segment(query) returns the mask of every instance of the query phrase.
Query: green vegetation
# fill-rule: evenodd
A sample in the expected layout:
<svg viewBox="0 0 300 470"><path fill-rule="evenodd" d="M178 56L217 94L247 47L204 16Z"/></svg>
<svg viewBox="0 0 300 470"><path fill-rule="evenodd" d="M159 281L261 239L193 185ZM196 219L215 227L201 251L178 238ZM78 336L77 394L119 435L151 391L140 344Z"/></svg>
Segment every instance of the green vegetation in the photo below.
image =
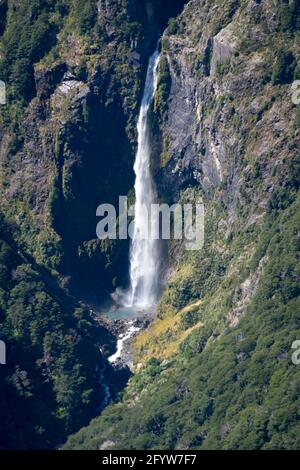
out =
<svg viewBox="0 0 300 470"><path fill-rule="evenodd" d="M300 444L298 431L300 370L291 361L291 344L298 338L300 324L299 305L299 243L300 197L290 207L280 214L275 222L264 229L261 244L257 248L258 260L265 259L265 266L260 285L238 326L224 331L222 337L211 339L204 348L199 346L203 339L202 329L196 330L186 341L176 359L167 363L154 361L148 362L132 381L122 404L107 408L101 417L93 421L89 427L69 439L65 449L96 449L107 439L113 442L116 448L137 449L173 449L177 448L208 449L298 449ZM213 295L210 301L211 309L201 317L205 325L214 310ZM132 398L143 389L138 402L133 405ZM251 268L257 269L258 261Z"/></svg>
<svg viewBox="0 0 300 470"><path fill-rule="evenodd" d="M300 129L300 107L298 106L297 106L295 114L295 127L296 129Z"/></svg>
<svg viewBox="0 0 300 470"><path fill-rule="evenodd" d="M180 25L177 19L175 18L170 18L168 22L168 26L165 33L168 35L173 35L178 34L180 26Z"/></svg>
<svg viewBox="0 0 300 470"><path fill-rule="evenodd" d="M121 244L121 249L112 245L110 256L97 247L91 259L82 254L83 243L94 240L97 221L95 215L96 207L102 201L114 201L116 189L126 195L132 185L133 174L132 170L133 148L129 142L135 139L137 113L145 64L128 64L129 52L134 44L142 41L142 24L129 16L125 7L119 8L117 4L112 5L111 26L116 36L113 49L106 32L105 18L98 16L97 1L34 0L18 3L8 2L7 19L0 42L0 79L6 80L8 92L8 105L0 108L1 129L6 133L9 147L8 160L21 150L31 159L29 147L25 148L31 136L23 121L27 117L29 102L36 96L39 109L49 110L42 116L33 109L34 118L35 151L43 153L42 164L49 177L42 203L39 199L42 187L35 187L35 181L24 182L20 193L16 195L7 207L1 193L1 209L10 221L18 218L19 222L16 227L15 238L38 262L57 274L69 275L71 270L97 277L97 297L102 295L99 284L110 287L113 277L123 278L127 245ZM65 96L52 101L54 92L66 71L73 73L80 87ZM35 202L44 206L43 226L37 227L35 215ZM104 106L107 77L109 77L112 99L107 110ZM88 84L92 79L102 81L105 85L97 85L95 93L90 90ZM3 190L10 185L10 168L8 164L7 181L0 181ZM87 93L87 98L81 101L77 95L81 92ZM76 60L70 58L76 48ZM105 267L110 263L114 264L110 271ZM110 167L105 164L108 158L111 163ZM36 200L32 195L37 192Z"/></svg>
<svg viewBox="0 0 300 470"><path fill-rule="evenodd" d="M126 194L132 186L132 160L134 151L129 142L135 138L135 126L145 62L130 59L137 44L144 41L142 24L127 14L127 6L114 3L110 24L115 40L113 45L106 32L106 18L98 18L97 1L40 0L0 1L0 79L7 83L8 105L0 107L0 138L7 142L1 162L0 189L1 195L0 214L5 214L0 225L0 339L6 342L8 349L8 365L0 371L0 449L53 449L100 412L104 394L102 372L105 362L99 351L111 352L112 336L98 326L86 310L78 306L79 289L99 303L117 277L122 282L127 264L128 243L106 244L95 240L96 206L103 201L115 203L119 194ZM67 71L78 81L78 88L66 96L54 94Z"/></svg>
<svg viewBox="0 0 300 470"><path fill-rule="evenodd" d="M64 294L46 270L31 264L29 258L17 251L13 240L10 235L10 229L1 217L0 224L0 338L6 342L8 351L7 365L1 369L0 384L0 411L1 415L0 436L1 448L10 449L39 449L52 448L71 432L86 424L98 411L104 392L95 370L103 361L98 350L99 338L104 336L102 330L97 327L87 312L79 308L71 307Z"/></svg>
<svg viewBox="0 0 300 470"><path fill-rule="evenodd" d="M279 51L274 65L272 77L272 82L274 85L281 84L291 83L293 79L295 67L296 67L296 62L294 57L292 53L284 51Z"/></svg>
<svg viewBox="0 0 300 470"><path fill-rule="evenodd" d="M108 442L113 449L298 449L300 443L298 430L300 369L292 363L292 344L299 336L300 327L299 302L299 224L300 220L299 159L293 126L299 115L288 100L284 88L271 86L290 84L297 73L298 51L295 15L290 16L285 27L283 10L277 16L273 34L266 33L265 4L258 2L245 14L249 2L218 1L213 14L209 16L213 3L189 6L186 17L171 21L163 39L162 77L155 101L155 111L164 110L159 124L162 138L161 162L168 162L174 157L173 165L161 165L161 173L174 171L175 175L166 177L166 183L177 187L165 189L176 198L182 188L175 178L184 179L186 160L185 151L171 141L174 130L168 126L169 96L188 82L198 91L199 121L191 120L193 130L177 128L183 137L187 131L192 146L194 134L200 135L195 152L200 162L207 163L207 153L201 155L200 140L218 141L220 134L225 147L232 136L236 136L237 148L225 150L221 164L225 180L219 185L213 185L212 193L205 200L205 245L201 252L187 253L180 244L170 244L169 251L173 272L161 298L157 319L133 344L136 373L124 391L121 402L108 408L86 428L68 439L65 449L97 449ZM209 79L209 59L204 71L203 37L212 37L229 24L233 17L235 21L231 29L237 49L229 60L218 66L216 76ZM177 59L181 74L174 77L174 87L169 88L168 68ZM273 119L277 111L282 130L276 132ZM198 68L197 79L205 85L195 84L194 72ZM288 14L298 2L288 2ZM207 137L206 128L210 129L215 139ZM207 58L211 59L211 51L207 48ZM209 180L211 175L208 170L204 177ZM216 85L217 92L212 92L211 85ZM192 99L193 94L186 93L187 99ZM199 43L203 51L199 57ZM240 6L239 15L233 15ZM225 79L230 70L230 80Z"/></svg>
<svg viewBox="0 0 300 470"><path fill-rule="evenodd" d="M281 29L284 31L295 31L300 29L300 6L298 0L280 0L280 17Z"/></svg>
<svg viewBox="0 0 300 470"><path fill-rule="evenodd" d="M228 74L230 70L230 62L226 62L224 63L218 63L216 69L216 73L221 76L224 75Z"/></svg>
<svg viewBox="0 0 300 470"><path fill-rule="evenodd" d="M168 108L168 100L171 87L172 80L171 78L169 66L167 58L163 56L160 63L159 68L160 66L160 71L158 80L157 91L155 97L154 108L154 112L158 114L160 120L162 120Z"/></svg>
<svg viewBox="0 0 300 470"><path fill-rule="evenodd" d="M0 37L3 33L5 28L7 11L7 0L2 0L0 3Z"/></svg>
<svg viewBox="0 0 300 470"><path fill-rule="evenodd" d="M90 0L83 2L79 0L73 0L73 16L78 27L81 33L91 32L96 23L97 15L97 0Z"/></svg>
<svg viewBox="0 0 300 470"><path fill-rule="evenodd" d="M16 6L9 2L9 6L7 14L7 24L1 41L5 52L4 60L0 64L0 75L9 86L9 92L8 97L10 101L23 100L27 102L35 95L35 89L33 69L33 64L39 61L48 50L55 44L57 31L57 25L51 21L50 14L52 8L53 2L36 0L32 1L27 0L21 2Z"/></svg>

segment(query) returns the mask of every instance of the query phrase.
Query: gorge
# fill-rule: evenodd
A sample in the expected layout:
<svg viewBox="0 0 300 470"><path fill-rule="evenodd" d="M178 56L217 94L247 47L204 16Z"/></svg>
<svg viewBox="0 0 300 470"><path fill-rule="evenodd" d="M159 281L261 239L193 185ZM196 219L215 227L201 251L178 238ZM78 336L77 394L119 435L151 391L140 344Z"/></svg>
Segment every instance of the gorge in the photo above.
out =
<svg viewBox="0 0 300 470"><path fill-rule="evenodd" d="M0 342L6 345L6 364L0 370L0 449L53 449L64 442L64 449L80 450L149 449L299 449L299 367L292 362L293 345L299 338L299 329L300 117L299 106L292 101L293 82L300 79L300 13L298 0L269 0L45 0L0 0L0 80L6 83L7 101L0 109ZM202 198L205 204L205 243L201 250L186 251L181 240L171 240L162 247L152 240L145 241L138 236L148 224L140 210L142 203L193 204ZM146 328L131 338L132 374L118 366L121 344L116 352L116 337L126 338L126 330L109 329L103 312L115 291L128 294L124 308L133 322L138 309L143 312ZM131 246L128 240L100 240L96 238L96 209L102 202L118 207L119 195L126 195L131 204L136 203L135 232ZM111 312L118 328L122 310ZM162 270L164 274L164 286L157 285ZM159 52L151 56L160 37ZM155 305L155 319L150 313ZM138 326L129 324L130 332Z"/></svg>

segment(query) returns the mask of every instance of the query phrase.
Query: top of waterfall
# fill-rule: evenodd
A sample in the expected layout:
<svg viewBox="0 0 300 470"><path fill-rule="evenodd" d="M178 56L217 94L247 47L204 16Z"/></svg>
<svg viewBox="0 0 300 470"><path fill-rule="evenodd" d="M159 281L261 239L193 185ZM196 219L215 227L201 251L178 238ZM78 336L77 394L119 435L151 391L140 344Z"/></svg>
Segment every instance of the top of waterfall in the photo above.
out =
<svg viewBox="0 0 300 470"><path fill-rule="evenodd" d="M156 49L154 53L150 56L146 79L143 99L142 102L142 106L149 106L154 95L157 83L158 76L157 75L157 71L159 63L160 57L160 53L158 49Z"/></svg>

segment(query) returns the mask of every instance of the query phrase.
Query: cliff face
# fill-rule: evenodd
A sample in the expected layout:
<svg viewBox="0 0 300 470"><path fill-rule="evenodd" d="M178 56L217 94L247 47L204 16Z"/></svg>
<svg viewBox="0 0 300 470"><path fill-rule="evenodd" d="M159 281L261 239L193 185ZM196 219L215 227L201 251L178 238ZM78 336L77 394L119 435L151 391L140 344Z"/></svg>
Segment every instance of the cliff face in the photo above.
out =
<svg viewBox="0 0 300 470"><path fill-rule="evenodd" d="M287 95L291 96L291 88L299 52L298 38L288 33L281 1L275 8L273 2L241 2L237 1L215 2L214 6L204 2L191 1L185 9L185 13L172 27L167 29L163 37L164 65L169 74L170 88L167 98L167 110L163 116L163 148L160 161L160 173L165 184L177 190L194 183L202 188L205 194L212 195L219 189L224 190L220 195L226 203L233 199L237 203L243 189L249 196L249 172L256 163L260 166L263 176L263 192L256 188L258 206L263 210L276 182L272 176L274 165L282 164L287 166L296 155L297 137L292 131L291 121L295 118L296 111L291 99L285 99ZM283 51L291 54L292 71L276 83L276 64L281 60ZM270 158L270 147L277 160ZM290 68L287 60L286 68Z"/></svg>
<svg viewBox="0 0 300 470"><path fill-rule="evenodd" d="M3 204L8 203L3 209L12 218L16 216L16 203L12 206L11 201L18 202L23 214L19 224L20 236L28 251L41 263L65 276L71 276L76 285L90 281L94 284L90 291L98 292L98 299L111 281L111 276L103 267L111 262L110 247L100 247L95 240L96 208L102 201L116 202L117 193L126 194L132 185L132 171L133 151L129 138L133 138L134 116L140 91L139 85L148 49L138 52L141 24L133 22L127 11L128 3L116 13L108 3L99 2L90 19L95 31L87 35L84 22L78 25L75 11L62 15L56 43L50 51L46 50L41 60L33 66L33 95L17 125L17 148L12 141L13 135L3 129L1 156L8 186L4 190ZM129 17L126 32L120 30L117 21L122 19ZM101 279L108 279L108 285L101 284ZM131 129L126 133L127 124ZM118 142L118 147L111 143Z"/></svg>
<svg viewBox="0 0 300 470"><path fill-rule="evenodd" d="M259 231L262 227L270 209L281 207L282 200L298 188L299 142L299 110L292 102L291 82L299 76L299 44L298 40L299 16L299 5L293 1L288 7L286 2L249 2L227 1L210 4L199 1L190 1L181 16L170 24L162 38L161 76L155 104L153 140L156 144L153 159L154 172L162 199L172 202L185 198L185 188L194 188L194 197L203 196L206 204L207 227L211 226L211 217L218 225L213 235L210 228L206 229L207 245L216 243L221 246L242 232ZM228 250L222 248L223 255Z"/></svg>
<svg viewBox="0 0 300 470"><path fill-rule="evenodd" d="M166 1L163 6L155 0L48 1L15 1L0 0L0 79L5 81L7 89L7 105L0 108L0 195L0 262L1 268L0 305L1 337L8 345L8 364L1 380L1 447L36 448L52 447L90 420L107 400L104 370L107 366L102 353L109 355L112 339L109 333L96 325L90 314L77 304L78 299L99 305L115 285L126 281L128 249L127 243L100 243L96 238L96 207L103 202L117 205L119 195L126 195L133 186L133 165L136 137L136 121L148 59L169 17L181 11L184 1ZM27 426L27 417L34 406L35 410Z"/></svg>
<svg viewBox="0 0 300 470"><path fill-rule="evenodd" d="M299 75L299 2L247 1L213 1L191 0L177 19L171 21L163 36L159 83L152 116L153 170L161 199L169 202L205 200L205 244L202 250L188 253L181 244L173 242L169 245L169 279L159 306L159 317L152 327L137 338L134 344L137 373L129 384L121 404L107 408L99 419L68 441L66 448L111 448L210 449L297 448L299 441L296 435L298 398L296 381L299 374L291 359L293 341L297 338L299 294L299 232L296 228L299 221L299 110L291 100L291 84ZM109 428L113 416L118 423Z"/></svg>
<svg viewBox="0 0 300 470"><path fill-rule="evenodd" d="M7 50L3 63L3 73L7 78L9 94L9 108L4 111L4 119L12 125L1 128L1 159L3 171L2 204L7 218L18 219L19 239L36 260L64 277L64 283L74 292L82 288L81 294L97 304L112 287L112 281L116 276L121 283L127 270L127 244L116 246L97 243L95 234L97 206L104 202L117 204L119 195L126 195L133 185L133 166L136 117L148 58L155 46L161 29L170 13L177 12L184 2L168 2L160 12L157 2L111 1L91 1L82 9L74 2L68 5L63 2L47 2L44 8L38 1L25 12L26 5L14 11L11 5L7 14L7 25L2 41ZM39 49L14 51L11 38L17 26L21 28L20 36L29 42L39 40ZM17 58L22 52L28 62L24 64ZM48 21L50 26L43 32L44 21ZM25 77L15 77L17 68ZM34 32L27 36L27 28ZM25 26L20 25L25 15Z"/></svg>

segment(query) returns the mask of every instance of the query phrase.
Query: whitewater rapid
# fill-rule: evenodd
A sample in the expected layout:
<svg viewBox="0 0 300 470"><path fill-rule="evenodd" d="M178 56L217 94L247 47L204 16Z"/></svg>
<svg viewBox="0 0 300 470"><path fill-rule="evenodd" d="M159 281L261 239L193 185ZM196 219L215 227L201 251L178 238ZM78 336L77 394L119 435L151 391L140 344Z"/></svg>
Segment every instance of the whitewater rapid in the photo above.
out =
<svg viewBox="0 0 300 470"><path fill-rule="evenodd" d="M116 353L109 357L108 360L111 364L115 364L120 359L121 359L124 346L124 343L130 339L139 331L140 331L140 328L134 326L134 322L132 321L128 323L129 328L127 332L119 335L117 343L117 349Z"/></svg>

